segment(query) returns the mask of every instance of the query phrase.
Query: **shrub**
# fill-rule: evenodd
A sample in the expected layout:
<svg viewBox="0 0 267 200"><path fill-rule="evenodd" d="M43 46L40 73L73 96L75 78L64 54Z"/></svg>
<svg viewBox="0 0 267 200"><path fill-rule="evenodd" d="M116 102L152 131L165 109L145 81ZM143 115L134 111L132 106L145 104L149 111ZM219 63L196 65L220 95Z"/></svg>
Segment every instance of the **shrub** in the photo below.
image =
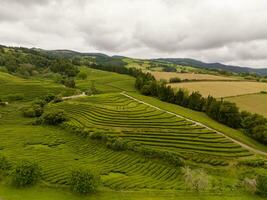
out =
<svg viewBox="0 0 267 200"><path fill-rule="evenodd" d="M41 98L43 100L47 103L51 102L52 101L56 98L56 96L52 94L49 94Z"/></svg>
<svg viewBox="0 0 267 200"><path fill-rule="evenodd" d="M108 142L107 146L112 149L116 151L120 151L127 150L127 141L124 140L120 138L115 138L117 139L114 139Z"/></svg>
<svg viewBox="0 0 267 200"><path fill-rule="evenodd" d="M65 121L66 121L66 117L63 110L53 110L48 112L47 112L43 114L41 118L41 122L44 124L52 125L56 125L60 124Z"/></svg>
<svg viewBox="0 0 267 200"><path fill-rule="evenodd" d="M54 98L53 103L58 103L63 101L62 97L58 96Z"/></svg>
<svg viewBox="0 0 267 200"><path fill-rule="evenodd" d="M0 170L6 170L10 169L11 166L9 162L5 156L0 156Z"/></svg>
<svg viewBox="0 0 267 200"><path fill-rule="evenodd" d="M256 179L245 178L242 182L242 184L244 188L247 192L254 193L256 192L257 188L257 184Z"/></svg>
<svg viewBox="0 0 267 200"><path fill-rule="evenodd" d="M72 78L64 80L64 84L66 87L73 88L75 87L75 83L74 79L70 79Z"/></svg>
<svg viewBox="0 0 267 200"><path fill-rule="evenodd" d="M267 196L267 176L261 175L260 174L257 178L257 192L256 190L257 194L259 194L261 196Z"/></svg>
<svg viewBox="0 0 267 200"><path fill-rule="evenodd" d="M41 170L39 166L35 163L33 163L29 161L22 161L16 166L12 173L12 180L15 185L21 187L29 186L34 184L40 179L41 175Z"/></svg>
<svg viewBox="0 0 267 200"><path fill-rule="evenodd" d="M170 78L169 82L172 83L176 83L181 82L181 79L178 77L172 77L174 78Z"/></svg>
<svg viewBox="0 0 267 200"><path fill-rule="evenodd" d="M200 169L193 170L186 166L182 168L182 172L186 186L187 186L187 188L198 192L201 191L206 190L208 186L209 183L208 176L204 170Z"/></svg>
<svg viewBox="0 0 267 200"><path fill-rule="evenodd" d="M87 79L87 74L85 72L81 72L78 74L78 78L83 80Z"/></svg>
<svg viewBox="0 0 267 200"><path fill-rule="evenodd" d="M43 112L43 108L41 106L37 105L33 105L32 107L27 107L23 109L23 115L26 117L39 117L41 116Z"/></svg>
<svg viewBox="0 0 267 200"><path fill-rule="evenodd" d="M91 140L92 139L101 140L105 140L106 139L106 135L102 132L91 132L90 135Z"/></svg>
<svg viewBox="0 0 267 200"><path fill-rule="evenodd" d="M92 193L92 192L96 191L97 186L99 181L99 178L97 174L89 170L77 169L79 170L73 170L70 177L70 185L72 189L72 191L77 193L84 194Z"/></svg>

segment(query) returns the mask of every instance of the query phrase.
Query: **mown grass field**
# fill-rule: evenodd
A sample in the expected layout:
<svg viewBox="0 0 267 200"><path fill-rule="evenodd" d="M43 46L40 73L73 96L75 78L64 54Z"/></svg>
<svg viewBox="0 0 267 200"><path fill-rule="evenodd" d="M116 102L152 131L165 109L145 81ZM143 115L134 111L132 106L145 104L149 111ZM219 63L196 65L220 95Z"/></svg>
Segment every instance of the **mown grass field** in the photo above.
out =
<svg viewBox="0 0 267 200"><path fill-rule="evenodd" d="M248 95L243 95L234 97L226 98L226 100L228 100L237 104L238 108L239 106L241 110L245 110L253 113L257 113L267 117L267 94L250 94Z"/></svg>
<svg viewBox="0 0 267 200"><path fill-rule="evenodd" d="M134 86L135 79L132 77L125 75L109 72L93 69L85 67L81 67L79 71L86 73L87 75L87 79L85 80L79 80L79 78L76 82L77 87L82 90L84 91L88 90L91 86L93 82L98 92L103 93L113 92L128 91L136 91L135 87Z"/></svg>
<svg viewBox="0 0 267 200"><path fill-rule="evenodd" d="M218 80L240 80L234 77L220 76L208 74L204 74L190 73L185 73L167 72L157 72L159 71L152 72L154 71L150 72L154 75L157 80L161 80L161 79L169 81L169 79L176 77L180 78L182 80L195 80L199 81Z"/></svg>
<svg viewBox="0 0 267 200"><path fill-rule="evenodd" d="M207 81L203 82L194 82L178 83L168 84L175 88L184 88L190 91L190 92L195 91L199 91L202 95L208 97L206 96L210 95L217 98L224 97L228 97L247 94L258 93L262 91L267 91L267 83L255 82L247 82L243 81L241 82L225 81Z"/></svg>

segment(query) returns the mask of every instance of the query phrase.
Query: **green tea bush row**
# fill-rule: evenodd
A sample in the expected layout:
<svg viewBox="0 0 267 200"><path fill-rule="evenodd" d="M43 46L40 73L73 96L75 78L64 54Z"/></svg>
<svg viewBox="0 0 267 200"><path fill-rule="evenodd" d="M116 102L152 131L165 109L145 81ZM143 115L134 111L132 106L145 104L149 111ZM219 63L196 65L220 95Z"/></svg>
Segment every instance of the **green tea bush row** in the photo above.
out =
<svg viewBox="0 0 267 200"><path fill-rule="evenodd" d="M253 167L264 167L265 165L265 160L259 159L256 159L252 160L243 160L238 162L238 165L243 165Z"/></svg>
<svg viewBox="0 0 267 200"><path fill-rule="evenodd" d="M157 150L155 149L147 148L141 145L140 143L127 140L123 139L119 137L114 137L108 136L102 132L90 132L85 129L76 127L72 127L71 130L78 134L83 136L84 137L88 137L91 139L97 140L103 142L109 148L116 151L133 151L138 153L146 157L153 158L157 158L165 161L175 166L183 166L185 162L181 158L182 156L175 154L170 152ZM68 125L64 124L65 128L66 128L70 129L71 125Z"/></svg>

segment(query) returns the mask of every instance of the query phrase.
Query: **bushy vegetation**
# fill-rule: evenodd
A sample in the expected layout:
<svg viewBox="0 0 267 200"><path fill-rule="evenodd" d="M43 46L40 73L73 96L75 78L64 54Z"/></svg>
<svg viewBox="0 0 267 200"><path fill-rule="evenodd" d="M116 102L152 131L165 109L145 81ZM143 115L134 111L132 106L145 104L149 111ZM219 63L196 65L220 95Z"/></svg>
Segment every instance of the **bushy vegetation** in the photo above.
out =
<svg viewBox="0 0 267 200"><path fill-rule="evenodd" d="M43 112L43 108L40 106L36 104L32 105L33 106L23 108L23 115L26 117L39 117L41 116Z"/></svg>
<svg viewBox="0 0 267 200"><path fill-rule="evenodd" d="M63 110L53 110L51 111L44 112L44 113L41 117L41 118L37 120L37 123L40 124L40 123L50 125L57 125L62 123L68 119L66 117Z"/></svg>
<svg viewBox="0 0 267 200"><path fill-rule="evenodd" d="M178 83L183 81L178 77L172 77L174 78L170 78L169 82L172 83Z"/></svg>
<svg viewBox="0 0 267 200"><path fill-rule="evenodd" d="M266 197L267 195L267 176L262 175L258 175L257 180L257 190L256 192L258 195Z"/></svg>
<svg viewBox="0 0 267 200"><path fill-rule="evenodd" d="M97 187L99 183L99 176L94 172L90 170L81 169L77 169L72 171L70 179L70 183L69 183L73 191L73 192L83 194L88 194L96 191Z"/></svg>
<svg viewBox="0 0 267 200"><path fill-rule="evenodd" d="M31 186L38 182L39 179L40 181L41 175L41 170L37 163L32 163L34 162L23 160L25 161L22 161L16 165L12 173L12 178L13 184L19 187Z"/></svg>
<svg viewBox="0 0 267 200"><path fill-rule="evenodd" d="M238 162L239 165L244 165L252 167L264 167L265 165L265 160L261 159L255 159L251 160L243 160Z"/></svg>
<svg viewBox="0 0 267 200"><path fill-rule="evenodd" d="M191 169L187 166L186 166L182 168L182 172L187 189L193 190L199 192L199 191L203 191L208 189L208 185L209 181L208 176L204 170L202 169L197 169L193 170Z"/></svg>
<svg viewBox="0 0 267 200"><path fill-rule="evenodd" d="M4 170L3 171L7 170L11 168L11 165L7 158L5 156L1 156L0 154L0 170Z"/></svg>

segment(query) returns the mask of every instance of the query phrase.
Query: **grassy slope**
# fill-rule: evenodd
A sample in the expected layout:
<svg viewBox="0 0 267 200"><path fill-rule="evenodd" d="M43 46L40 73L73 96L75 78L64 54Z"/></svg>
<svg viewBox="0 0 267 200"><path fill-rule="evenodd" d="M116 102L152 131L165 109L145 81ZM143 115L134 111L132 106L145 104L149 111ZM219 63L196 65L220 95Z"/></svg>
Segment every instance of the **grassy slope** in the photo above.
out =
<svg viewBox="0 0 267 200"><path fill-rule="evenodd" d="M50 80L25 79L15 76L2 72L0 72L0 82L1 86L0 93L0 99L1 97L4 99L9 95L22 95L24 98L24 100L31 100L36 97L46 95L49 93L58 94L62 93L64 96L73 94L76 91L73 89L67 88L60 84L57 84Z"/></svg>
<svg viewBox="0 0 267 200"><path fill-rule="evenodd" d="M176 105L168 103L163 102L155 98L151 97L144 96L136 93L131 93L129 94L136 98L144 101L160 108L163 109L170 111L183 116L190 119L200 122L204 124L229 136L246 144L257 149L267 152L267 146L265 146L248 137L241 132L237 130L233 129L222 124L217 122L209 117L204 113L195 111Z"/></svg>
<svg viewBox="0 0 267 200"><path fill-rule="evenodd" d="M85 80L77 80L76 83L77 87L82 90L86 91L91 86L92 82L93 81L97 90L102 93L114 92L127 91L137 91L134 87L135 78L129 76L115 73L98 70L85 67L81 67L79 71L84 72L87 74L88 78Z"/></svg>
<svg viewBox="0 0 267 200"><path fill-rule="evenodd" d="M245 95L228 98L225 99L231 101L235 103L236 103L241 110L245 110L253 113L257 113L267 117L267 94L253 94L249 95Z"/></svg>

